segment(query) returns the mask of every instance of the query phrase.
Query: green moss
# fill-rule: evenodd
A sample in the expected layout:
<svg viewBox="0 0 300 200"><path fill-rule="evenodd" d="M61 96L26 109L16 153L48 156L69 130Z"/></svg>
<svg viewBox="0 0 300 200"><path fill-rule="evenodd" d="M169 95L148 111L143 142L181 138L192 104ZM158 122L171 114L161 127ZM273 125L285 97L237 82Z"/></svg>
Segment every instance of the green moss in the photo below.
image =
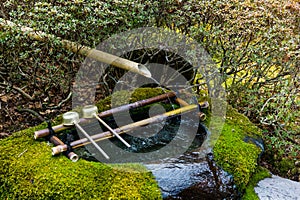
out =
<svg viewBox="0 0 300 200"><path fill-rule="evenodd" d="M252 176L249 182L242 199L245 200L259 200L259 199L254 189L256 185L257 185L259 181L269 177L271 177L271 176L270 172L266 169L262 167L258 167L255 172Z"/></svg>
<svg viewBox="0 0 300 200"><path fill-rule="evenodd" d="M234 176L234 180L237 185L242 192L245 189L249 182L252 175L255 171L257 167L257 161L258 157L262 150L254 144L245 142L244 140L246 136L254 138L259 138L263 132L259 129L250 122L248 118L240 114L234 109L229 105L226 116L226 120L219 138L213 150L215 158L218 164L226 171L230 173Z"/></svg>
<svg viewBox="0 0 300 200"><path fill-rule="evenodd" d="M95 162L91 162L81 159L77 162L73 163L64 156L59 156L53 157L51 154L51 148L46 142L36 141L33 138L33 131L45 128L47 124L43 123L41 125L19 132L8 138L0 141L0 199L148 199L161 199L161 195L158 187L151 173L146 171L143 166L136 164L127 164L115 166Z"/></svg>
<svg viewBox="0 0 300 200"><path fill-rule="evenodd" d="M0 199L15 199L19 198L26 199L150 199L161 199L160 191L155 180L151 173L147 171L145 167L139 164L130 164L108 165L96 162L92 162L81 159L77 162L73 163L64 156L51 157L51 148L46 142L36 141L33 138L33 132L47 127L46 123L42 123L41 125L19 132L8 138L0 141L0 158L1 162L0 169ZM141 88L131 94L125 91L115 92L113 99L121 100L116 105L121 105L125 103L121 101L128 98L131 102L152 97L163 93L162 89L151 89ZM100 111L106 110L110 108L111 100L110 96L97 104ZM60 115L54 120L53 124L61 123L62 119Z"/></svg>

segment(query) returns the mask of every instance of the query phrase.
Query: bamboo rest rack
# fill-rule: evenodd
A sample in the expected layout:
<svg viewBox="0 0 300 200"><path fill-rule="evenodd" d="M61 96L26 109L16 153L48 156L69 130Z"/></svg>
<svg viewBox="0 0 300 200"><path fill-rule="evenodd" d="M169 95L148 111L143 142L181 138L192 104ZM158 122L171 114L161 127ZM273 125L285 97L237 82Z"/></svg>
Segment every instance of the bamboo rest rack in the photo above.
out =
<svg viewBox="0 0 300 200"><path fill-rule="evenodd" d="M109 157L96 143L96 142L115 137L119 139L128 147L131 146L125 140L120 137L120 134L126 133L131 131L139 127L154 123L158 123L170 117L185 113L190 112L200 107L201 109L206 108L209 106L208 102L204 102L200 104L189 104L183 100L176 97L176 92L169 92L164 94L153 97L148 99L142 100L129 104L118 107L102 112L98 113L94 106L88 106L91 108L84 110L83 108L83 118L75 117L75 121L66 121L62 124L45 129L36 131L34 133L34 139L44 138L48 138L49 140L54 146L52 149L52 155L57 155L64 152L66 156L70 158L75 163L80 157L72 151L75 149L92 143L102 154L105 158L109 159ZM180 108L161 114L139 121L119 127L115 129L110 128L106 123L102 125L109 127L107 131L97 134L91 136L84 134L86 137L66 144L59 139L55 134L72 128L75 126L80 129L81 132L84 131L79 124L86 124L90 121L89 119L93 117L97 118L102 123L101 118L110 116L117 113L131 109L137 108L152 104L158 102L173 98L177 104L181 105L181 108ZM205 120L206 115L200 111L199 111L198 115L201 121ZM65 113L65 115L69 113Z"/></svg>

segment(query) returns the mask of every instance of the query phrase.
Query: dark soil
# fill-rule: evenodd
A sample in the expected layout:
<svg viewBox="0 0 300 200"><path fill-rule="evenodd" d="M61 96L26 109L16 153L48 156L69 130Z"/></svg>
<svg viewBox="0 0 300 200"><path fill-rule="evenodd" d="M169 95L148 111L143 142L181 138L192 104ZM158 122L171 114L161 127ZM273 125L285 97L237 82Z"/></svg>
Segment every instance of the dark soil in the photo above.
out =
<svg viewBox="0 0 300 200"><path fill-rule="evenodd" d="M25 97L17 91L12 89L8 91L0 87L0 107L1 105L0 114L0 139L7 137L13 133L39 124L43 121L41 120L53 119L59 115L71 110L72 108L72 96L66 95L62 91L58 90L51 92L52 97L51 102L47 101L47 102L42 99L48 97L34 97L34 99L30 100ZM30 94L30 91L37 91L37 89L29 82L23 90L26 93ZM104 97L102 94L100 89L98 89L96 99L100 99ZM39 114L43 119L36 115ZM43 88L39 89L43 91ZM43 92L39 92L40 94Z"/></svg>
<svg viewBox="0 0 300 200"><path fill-rule="evenodd" d="M0 116L0 130L1 134L0 137L4 137L18 131L41 123L40 119L32 113L24 109L29 109L38 113L45 119L52 119L56 116L71 109L71 98L65 103L60 107L51 109L47 106L40 100L35 100L31 101L26 99L22 95L15 91L11 91L7 92L4 90L0 90L0 101L1 105ZM62 95L58 90L54 96L58 97ZM60 98L56 98L53 103L59 102ZM30 88L30 82L27 87ZM31 89L27 89L26 91Z"/></svg>

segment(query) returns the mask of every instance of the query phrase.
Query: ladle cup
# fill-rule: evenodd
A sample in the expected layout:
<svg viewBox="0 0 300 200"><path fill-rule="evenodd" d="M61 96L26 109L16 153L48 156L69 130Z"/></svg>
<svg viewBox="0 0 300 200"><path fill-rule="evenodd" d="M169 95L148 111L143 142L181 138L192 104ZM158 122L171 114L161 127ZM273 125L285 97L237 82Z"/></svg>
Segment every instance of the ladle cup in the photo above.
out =
<svg viewBox="0 0 300 200"><path fill-rule="evenodd" d="M97 144L91 137L88 133L86 133L84 129L78 124L80 120L79 119L79 114L76 112L68 112L64 114L63 115L63 121L65 126L70 126L75 125L85 136L95 147L106 159L109 159L109 157Z"/></svg>
<svg viewBox="0 0 300 200"><path fill-rule="evenodd" d="M132 146L129 144L117 133L104 121L97 115L98 109L96 106L92 105L86 105L82 110L84 119L85 118L95 118L103 125L115 136L125 145L129 148Z"/></svg>

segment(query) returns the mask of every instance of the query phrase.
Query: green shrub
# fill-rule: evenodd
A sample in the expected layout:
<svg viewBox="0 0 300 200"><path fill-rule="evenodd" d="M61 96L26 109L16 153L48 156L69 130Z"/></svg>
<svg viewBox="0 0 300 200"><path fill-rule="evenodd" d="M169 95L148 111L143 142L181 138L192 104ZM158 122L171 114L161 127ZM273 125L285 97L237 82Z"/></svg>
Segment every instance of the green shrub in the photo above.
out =
<svg viewBox="0 0 300 200"><path fill-rule="evenodd" d="M266 130L264 136L267 146L267 154L275 154L276 163L282 155L297 160L300 144L297 135L299 131L299 111L300 106L299 95L300 84L299 86L300 30L299 24L300 14L300 2L296 0L289 1L279 0L258 1L214 0L202 1L194 0L186 1L164 1L160 7L160 16L157 20L158 25L167 27L171 29L185 33L201 43L216 63L223 78L223 84L226 89L229 103L250 118L252 122L259 124L262 129Z"/></svg>
<svg viewBox="0 0 300 200"><path fill-rule="evenodd" d="M70 101L63 101L70 99L74 78L84 58L61 48L60 41L58 40L40 42L29 39L27 35L21 32L19 27L14 28L0 27L0 58L1 62L0 71L0 88L4 95L10 96L9 100L6 100L6 96L1 99L2 108L10 108L14 106L19 109L22 108L29 108L48 116L49 118L54 117L60 114L59 109L64 108L64 110L71 109ZM84 45L94 47L107 38L113 35L129 29L150 25L154 23L154 17L158 8L158 2L146 1L122 1L112 0L106 1L88 0L69 1L23 0L19 1L13 0L6 0L1 2L0 15L1 18L12 21L17 24L32 28L37 31L42 31ZM32 117L25 112L22 116L13 109L1 109L0 114L5 117L0 119L0 123L11 124L4 127L5 131L0 127L1 131L11 132L24 129L25 123L16 124L13 122L18 122L25 118L31 119ZM103 90L100 98L106 95L105 89L101 88ZM14 89L16 87L22 90L22 94Z"/></svg>

